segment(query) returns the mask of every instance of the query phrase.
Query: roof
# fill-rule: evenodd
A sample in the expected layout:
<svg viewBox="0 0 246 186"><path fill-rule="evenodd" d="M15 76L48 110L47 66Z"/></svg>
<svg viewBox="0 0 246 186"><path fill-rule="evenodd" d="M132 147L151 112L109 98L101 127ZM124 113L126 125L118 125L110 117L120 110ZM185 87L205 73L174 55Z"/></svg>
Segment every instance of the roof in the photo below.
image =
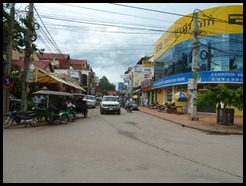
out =
<svg viewBox="0 0 246 186"><path fill-rule="evenodd" d="M64 54L50 53L46 53L40 54L41 53L37 54L38 58L41 59L48 59L53 60L54 59L58 60L63 59L70 59L70 55L68 54Z"/></svg>
<svg viewBox="0 0 246 186"><path fill-rule="evenodd" d="M30 62L35 66L33 67L37 67L41 69L45 70L49 72L53 72L52 66L51 65L51 61L49 60L38 60L40 61L36 61ZM12 60L12 65L16 65L20 67L22 69L24 69L24 60Z"/></svg>
<svg viewBox="0 0 246 186"><path fill-rule="evenodd" d="M88 69L89 69L89 63L88 65L87 60L86 60L70 59L65 62L61 62L60 65L60 69L69 69L67 68L72 67L77 70Z"/></svg>
<svg viewBox="0 0 246 186"><path fill-rule="evenodd" d="M33 94L38 94L51 95L64 96L68 96L72 97L74 96L70 93L66 92L55 91L47 90L40 90L32 93Z"/></svg>

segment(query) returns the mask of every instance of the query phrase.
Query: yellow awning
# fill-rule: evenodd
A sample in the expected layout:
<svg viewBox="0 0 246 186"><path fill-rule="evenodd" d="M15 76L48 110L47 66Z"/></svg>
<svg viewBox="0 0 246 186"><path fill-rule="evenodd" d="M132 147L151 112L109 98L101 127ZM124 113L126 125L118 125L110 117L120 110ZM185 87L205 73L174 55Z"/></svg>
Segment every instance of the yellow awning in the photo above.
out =
<svg viewBox="0 0 246 186"><path fill-rule="evenodd" d="M85 92L86 92L86 90L80 86L72 82L67 80L67 81L62 79L62 78L57 77L56 75L46 71L38 67L35 67L35 70L33 72L33 81L37 83L37 82L44 83L49 83L53 84L52 83L56 84L60 82L61 83L65 84L69 86L71 86L77 89L79 89Z"/></svg>

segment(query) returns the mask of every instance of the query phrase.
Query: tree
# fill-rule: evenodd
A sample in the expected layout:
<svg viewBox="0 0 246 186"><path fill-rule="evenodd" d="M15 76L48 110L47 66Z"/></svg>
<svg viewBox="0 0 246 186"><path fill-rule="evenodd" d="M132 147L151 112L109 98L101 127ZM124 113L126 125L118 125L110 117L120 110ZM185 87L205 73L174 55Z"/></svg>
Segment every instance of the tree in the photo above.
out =
<svg viewBox="0 0 246 186"><path fill-rule="evenodd" d="M116 89L114 84L110 83L106 77L104 75L99 81L99 86L101 91L103 95L107 95L108 94L107 91L115 91Z"/></svg>
<svg viewBox="0 0 246 186"><path fill-rule="evenodd" d="M237 88L234 92L234 93L232 97L232 105L239 109L241 112L243 109L243 87L241 87Z"/></svg>
<svg viewBox="0 0 246 186"><path fill-rule="evenodd" d="M235 90L226 88L227 87L221 86L217 86L215 87L209 86L204 94L200 95L198 95L198 99L196 101L196 105L198 105L205 102L206 103L211 104L223 102L224 104L225 109L226 107L227 106L233 106L237 108L241 111L243 108L243 87L240 87Z"/></svg>
<svg viewBox="0 0 246 186"><path fill-rule="evenodd" d="M10 90L11 94L13 91L17 94L20 94L15 92L20 91L20 93L22 89L23 88L19 89L19 85L23 84L25 78L23 78L26 71L21 70L20 72L12 67L11 59L12 55L9 51L15 50L21 52L25 47L26 49L27 45L26 33L31 31L32 33L31 37L31 41L35 41L37 37L36 36L35 28L36 29L40 28L38 24L31 21L30 16L29 17L27 16L23 18L16 20L14 15L11 13L14 12L15 14L15 3L3 3L3 75L9 75L15 80L16 80L13 86ZM45 50L43 49L38 49L35 44L31 43L30 47L28 48L32 49L27 53L31 55L34 51L38 51L41 53ZM9 90L5 89L3 90L4 94L4 101L8 99ZM3 110L5 113L8 107L8 102L4 102ZM10 42L10 39L12 44L10 48L9 42L10 44ZM26 57L26 52L25 54L25 59ZM15 72L18 71L17 73ZM25 99L24 102L25 104Z"/></svg>
<svg viewBox="0 0 246 186"><path fill-rule="evenodd" d="M9 10L11 8L11 4L9 3L3 3L3 60L4 64L6 63L6 59L7 51L8 38L10 23L12 21L14 21L13 40L13 50L18 50L16 51L22 52L22 49L25 48L25 43L26 41L25 34L28 29L29 21L28 17L19 19L20 20L12 20ZM38 49L36 45L32 43L32 47L33 51L37 51L41 53L45 50L43 49ZM34 27L32 31L33 33L33 40L36 35Z"/></svg>

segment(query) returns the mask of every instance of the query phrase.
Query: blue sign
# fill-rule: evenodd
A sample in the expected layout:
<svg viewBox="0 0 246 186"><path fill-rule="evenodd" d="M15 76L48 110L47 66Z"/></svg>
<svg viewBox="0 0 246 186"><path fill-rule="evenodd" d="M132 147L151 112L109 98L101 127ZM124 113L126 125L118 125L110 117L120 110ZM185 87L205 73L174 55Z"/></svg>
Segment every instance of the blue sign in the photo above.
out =
<svg viewBox="0 0 246 186"><path fill-rule="evenodd" d="M243 72L239 71L207 71L203 72L199 72L199 77L197 80L198 83L243 83ZM188 84L188 81L191 77L191 73L183 73L185 74L180 74L171 76L156 80L157 81L152 82L152 88L159 88L163 87L168 86L183 84Z"/></svg>
<svg viewBox="0 0 246 186"><path fill-rule="evenodd" d="M212 83L210 82L227 83L243 83L243 72L237 71L210 71L208 72L201 72L200 75L200 82L207 82Z"/></svg>
<svg viewBox="0 0 246 186"><path fill-rule="evenodd" d="M187 84L189 79L191 78L191 73L183 73L185 74L180 74L167 77L157 80L152 83L152 88L163 87L169 85L183 84Z"/></svg>

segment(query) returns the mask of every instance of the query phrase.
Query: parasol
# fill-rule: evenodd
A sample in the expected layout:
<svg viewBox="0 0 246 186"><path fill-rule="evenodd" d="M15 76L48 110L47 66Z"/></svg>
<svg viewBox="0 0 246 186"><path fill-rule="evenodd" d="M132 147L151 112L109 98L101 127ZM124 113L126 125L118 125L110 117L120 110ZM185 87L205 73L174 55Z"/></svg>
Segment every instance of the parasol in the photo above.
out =
<svg viewBox="0 0 246 186"><path fill-rule="evenodd" d="M180 91L175 93L173 99L174 97L174 101L185 102L189 99L187 98L187 96L188 98L187 93Z"/></svg>

